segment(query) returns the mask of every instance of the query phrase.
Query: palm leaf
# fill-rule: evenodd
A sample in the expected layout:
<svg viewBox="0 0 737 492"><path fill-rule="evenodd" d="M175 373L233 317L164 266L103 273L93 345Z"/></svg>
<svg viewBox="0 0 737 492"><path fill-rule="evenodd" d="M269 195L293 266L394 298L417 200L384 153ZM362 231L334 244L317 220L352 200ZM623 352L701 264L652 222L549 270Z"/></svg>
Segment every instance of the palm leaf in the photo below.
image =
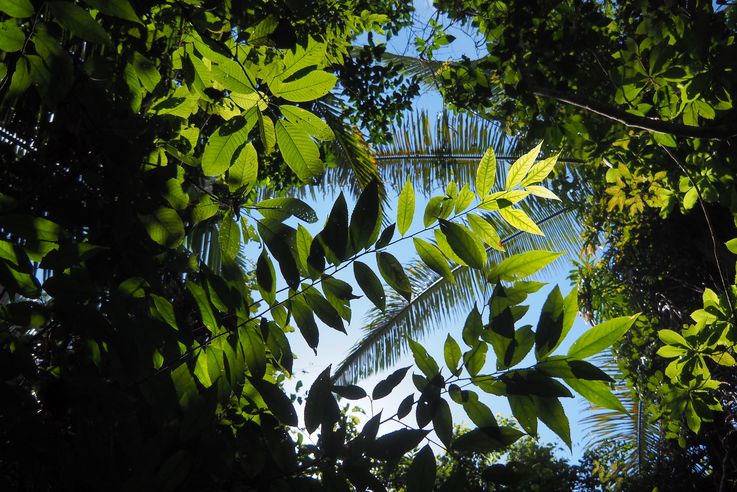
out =
<svg viewBox="0 0 737 492"><path fill-rule="evenodd" d="M646 410L645 406L636 393L626 382L613 353L609 351L596 356L591 362L614 378L616 382L613 393L620 401L628 412L624 413L613 410L603 408L593 404L588 404L589 414L580 421L590 439L584 444L588 448L595 448L609 441L616 441L630 444L627 448L632 450L621 459L626 468L625 473L639 473L651 463L657 459L659 444L663 438L659 427Z"/></svg>
<svg viewBox="0 0 737 492"><path fill-rule="evenodd" d="M387 306L384 312L374 308L369 312L363 338L357 342L335 372L334 379L345 382L354 381L391 366L408 350L407 337L422 338L453 321L469 311L477 298L486 298L488 285L483 272L458 265L451 269L456 284L448 282L420 262L415 262L406 270L415 295L409 302L390 290L387 298ZM515 233L507 235L503 242L508 252L513 253L529 249L524 240L532 241L537 248L550 248L552 244L567 245L572 249L577 248L577 242L554 239L550 236L532 240L531 235ZM536 222L544 231L575 231L576 224L568 210L563 207ZM501 255L494 250L488 249L490 265L501 259Z"/></svg>

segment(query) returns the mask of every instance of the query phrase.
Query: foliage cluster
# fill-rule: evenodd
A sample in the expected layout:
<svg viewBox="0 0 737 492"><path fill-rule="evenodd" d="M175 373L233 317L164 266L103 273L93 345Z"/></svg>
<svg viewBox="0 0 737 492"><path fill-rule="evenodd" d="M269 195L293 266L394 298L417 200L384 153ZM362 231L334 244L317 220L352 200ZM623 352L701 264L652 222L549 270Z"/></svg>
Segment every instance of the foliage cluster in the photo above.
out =
<svg viewBox="0 0 737 492"><path fill-rule="evenodd" d="M610 346L629 329L636 317L618 317L591 328L563 355L552 355L570 330L577 311L576 291L564 296L556 287L547 298L536 327L516 325L526 309L520 304L543 284L525 280L559 255L535 250L490 263L486 251L501 246L491 218L500 217L517 231L541 232L518 204L532 195L554 200L555 195L540 184L553 170L557 156L537 161L540 145L517 160L496 192L497 163L492 149L483 156L472 183L448 183L445 194L427 204L421 233L408 233L415 205L411 185L400 193L396 223L383 228L382 188L364 142L341 117L337 74L352 54L350 43L358 34L401 26L407 9L391 10L395 2L262 2L179 0L144 2L87 0L43 2L19 1L1 4L3 185L0 196L0 320L2 480L9 489L233 490L382 489L382 482L370 472L376 460L392 464L428 437L430 423L444 446L456 452L503 450L524 434L511 426L500 425L475 390L507 397L522 428L533 436L541 420L571 446L569 425L559 400L577 393L608 408L622 408L608 388L612 378L584 359ZM402 264L389 252L396 232L413 242L422 262L443 276L457 263L483 272L493 296L469 313L461 334L465 350L449 335L445 344L443 369L417 341L407 340L420 373L411 375L418 393L409 395L392 415L374 414L353 437L334 397L367 399L364 388L333 384L329 364L312 385L304 403L303 422L308 435L320 430L315 446L299 447L289 429L299 425L296 407L281 385L293 370L289 334L296 331L317 351L322 334L317 321L341 333L350 319L354 288L334 275L351 265L362 292L381 309L387 295L379 277L360 258L372 254L383 282L407 299L413 292ZM326 155L351 166L363 190L351 214L341 194L315 237L295 221L317 222L317 214L301 200L276 193L300 182L312 182L326 167ZM432 488L434 455L425 447L409 467L427 488ZM461 406L477 428L454 439L449 401ZM372 389L371 401L386 397L408 373L401 368ZM414 411L417 426L379 435L381 424ZM261 250L255 263L243 257L243 242ZM489 352L494 354L496 370L486 369ZM534 351L535 364L517 367ZM433 243L419 236L433 230Z"/></svg>

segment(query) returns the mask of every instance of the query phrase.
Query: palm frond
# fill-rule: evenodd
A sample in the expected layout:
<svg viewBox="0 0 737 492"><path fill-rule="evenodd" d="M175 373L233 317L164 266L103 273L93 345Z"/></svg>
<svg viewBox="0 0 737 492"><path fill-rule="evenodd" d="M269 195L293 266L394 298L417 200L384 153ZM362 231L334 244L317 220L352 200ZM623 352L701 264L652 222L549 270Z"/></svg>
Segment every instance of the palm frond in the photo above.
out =
<svg viewBox="0 0 737 492"><path fill-rule="evenodd" d="M589 404L589 414L580 421L590 439L584 444L588 448L594 448L610 440L627 443L631 452L624 456L622 460L626 468L626 472L638 473L657 458L657 449L662 438L659 426L650 417L643 402L639 399L635 391L627 384L612 352L605 352L592 359L593 363L615 379L615 388L612 392L620 401L627 411L627 414Z"/></svg>
<svg viewBox="0 0 737 492"><path fill-rule="evenodd" d="M382 62L400 67L402 72L406 76L416 78L424 89L435 90L437 89L435 82L436 75L446 62L438 60L429 60L416 57L386 52L382 54Z"/></svg>
<svg viewBox="0 0 737 492"><path fill-rule="evenodd" d="M420 338L427 336L438 328L456 320L470 309L476 299L485 300L487 284L484 273L458 265L451 270L456 284L450 283L419 262L414 262L407 270L415 295L409 302L390 291L387 297L387 308L383 312L374 308L369 312L363 338L357 342L335 372L335 380L354 381L391 366L407 349L407 337ZM572 239L566 231L576 231L577 224L568 210L563 208L539 218L537 222L543 231L551 232L558 229L558 233L532 240L529 234L510 233L503 242L508 252L513 253L534 248L549 248L555 244L558 248L565 246L574 251L578 246L578 242ZM501 260L501 253L488 249L490 265ZM565 241L560 238L566 236Z"/></svg>

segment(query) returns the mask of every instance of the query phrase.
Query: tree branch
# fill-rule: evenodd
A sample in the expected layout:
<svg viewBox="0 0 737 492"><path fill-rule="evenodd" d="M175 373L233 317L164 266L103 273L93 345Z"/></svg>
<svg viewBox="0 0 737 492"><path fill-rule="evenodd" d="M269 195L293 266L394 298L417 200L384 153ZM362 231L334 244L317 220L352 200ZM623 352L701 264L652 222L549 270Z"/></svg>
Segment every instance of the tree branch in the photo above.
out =
<svg viewBox="0 0 737 492"><path fill-rule="evenodd" d="M568 94L532 84L527 85L532 94L543 98L554 99L560 102L571 105L606 118L620 123L628 127L659 133L669 134L675 136L691 138L718 139L737 136L737 128L724 125L705 127L690 126L667 121L639 116L632 114L615 107L576 95Z"/></svg>

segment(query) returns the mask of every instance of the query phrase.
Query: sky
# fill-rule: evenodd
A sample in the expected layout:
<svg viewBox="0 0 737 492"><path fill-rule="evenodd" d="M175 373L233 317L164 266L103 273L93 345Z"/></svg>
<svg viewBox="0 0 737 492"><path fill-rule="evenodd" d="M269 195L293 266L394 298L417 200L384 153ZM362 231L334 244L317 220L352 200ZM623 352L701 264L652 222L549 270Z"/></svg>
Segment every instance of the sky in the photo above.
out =
<svg viewBox="0 0 737 492"><path fill-rule="evenodd" d="M301 392L303 397L317 375L331 363L336 368L349 352L354 343L360 339L366 314L372 305L365 297L352 302L352 320L345 335L319 323L320 329L320 341L316 356L297 333L292 334L290 342L295 353L294 377L287 385L288 390L300 380L303 385ZM581 398L561 399L571 424L572 452L565 446L560 439L543 425L539 426L541 442L550 442L559 447L559 455L575 462L582 456L585 431L577 422L583 417L587 403ZM536 326L542 304L552 288L557 284L566 295L571 289L567 274L572 259L564 256L557 260L557 264L538 280L550 282L548 286L528 298L529 312L516 326L527 324ZM361 409L367 419L384 408L384 415L393 414L404 397L413 392L418 395L411 381L411 369L404 381L387 397L377 401L371 406L368 399L353 402L341 401L341 405L348 403ZM454 59L464 55L474 58L483 55L484 46L478 44L473 35L453 26L446 32L455 36L457 40L437 52L436 59ZM439 364L443 364L443 345L447 332L459 341L464 319L458 319L420 341ZM427 36L427 32L417 29L402 33L388 42L388 51L401 54L414 54L414 36ZM428 111L431 116L443 110L443 98L436 92L424 91L413 106ZM413 364L411 355L406 354L395 366L357 383L370 394L375 384L397 368ZM506 399L486 394L478 390L479 395L495 414L511 416ZM415 26L424 26L433 13L430 0L416 0ZM414 248L409 240L390 250L404 265L415 257ZM564 353L573 341L589 327L579 317L567 338L555 353ZM327 217L336 196L321 196L319 200L307 200L316 210L318 217ZM469 427L473 426L460 406L450 402L454 423ZM422 216L426 202L419 194L411 233L421 228ZM337 276L352 284L356 294L362 294L350 274ZM320 220L317 224L304 224L314 236L324 224ZM400 425L389 423L381 427L380 434L394 430ZM413 412L403 420L410 425L416 425ZM521 368L535 363L532 356L520 363ZM493 352L487 359L487 369L493 370ZM395 221L396 211L388 210L387 214ZM396 197L389 196L389 203L396 203ZM348 196L349 211L354 204ZM432 194L443 194L440 188Z"/></svg>

